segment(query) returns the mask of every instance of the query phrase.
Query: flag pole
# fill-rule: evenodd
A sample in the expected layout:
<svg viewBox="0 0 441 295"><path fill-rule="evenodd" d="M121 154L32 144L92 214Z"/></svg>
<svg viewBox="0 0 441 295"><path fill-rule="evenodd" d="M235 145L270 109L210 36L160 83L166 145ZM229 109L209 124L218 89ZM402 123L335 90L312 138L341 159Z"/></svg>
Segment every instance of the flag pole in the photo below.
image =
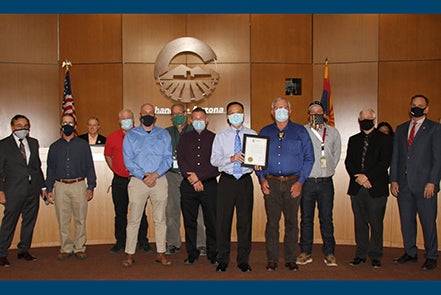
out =
<svg viewBox="0 0 441 295"><path fill-rule="evenodd" d="M72 65L71 61L67 60L64 60L62 63L62 68L65 68L65 72L68 72L70 67L72 66Z"/></svg>

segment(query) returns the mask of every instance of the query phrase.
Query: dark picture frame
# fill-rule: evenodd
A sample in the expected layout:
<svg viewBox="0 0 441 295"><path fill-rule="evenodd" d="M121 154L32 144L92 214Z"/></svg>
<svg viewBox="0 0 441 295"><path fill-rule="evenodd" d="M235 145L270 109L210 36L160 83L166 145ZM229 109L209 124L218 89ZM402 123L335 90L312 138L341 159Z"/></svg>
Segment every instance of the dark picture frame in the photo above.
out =
<svg viewBox="0 0 441 295"><path fill-rule="evenodd" d="M242 151L244 154L244 162L241 166L253 168L256 166L261 166L263 171L267 168L268 164L269 146L270 140L269 136L263 136L247 134L244 134L243 141Z"/></svg>

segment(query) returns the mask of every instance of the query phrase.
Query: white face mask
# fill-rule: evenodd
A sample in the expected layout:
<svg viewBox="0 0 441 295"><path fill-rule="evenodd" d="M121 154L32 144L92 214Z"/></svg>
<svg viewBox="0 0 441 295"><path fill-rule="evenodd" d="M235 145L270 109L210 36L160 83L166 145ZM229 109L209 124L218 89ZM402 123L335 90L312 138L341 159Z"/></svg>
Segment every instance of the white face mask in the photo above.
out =
<svg viewBox="0 0 441 295"><path fill-rule="evenodd" d="M192 122L192 125L194 129L198 132L200 132L204 130L206 126L205 121L201 120L196 120Z"/></svg>
<svg viewBox="0 0 441 295"><path fill-rule="evenodd" d="M285 122L289 117L289 111L284 108L279 108L275 110L275 119L279 122Z"/></svg>
<svg viewBox="0 0 441 295"><path fill-rule="evenodd" d="M15 130L14 133L19 139L23 139L29 134L29 130L27 129L23 129L19 130Z"/></svg>
<svg viewBox="0 0 441 295"><path fill-rule="evenodd" d="M242 113L235 113L228 116L229 121L232 125L236 127L240 126L243 122L244 118L244 114Z"/></svg>
<svg viewBox="0 0 441 295"><path fill-rule="evenodd" d="M121 123L121 128L126 131L132 129L133 127L133 120L131 119L122 119L120 125Z"/></svg>

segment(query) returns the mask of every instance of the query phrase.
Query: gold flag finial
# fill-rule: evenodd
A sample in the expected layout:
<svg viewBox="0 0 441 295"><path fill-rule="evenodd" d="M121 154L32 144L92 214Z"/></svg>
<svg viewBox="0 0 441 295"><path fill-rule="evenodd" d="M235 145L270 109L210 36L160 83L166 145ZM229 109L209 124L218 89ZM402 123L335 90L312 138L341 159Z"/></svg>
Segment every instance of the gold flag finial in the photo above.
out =
<svg viewBox="0 0 441 295"><path fill-rule="evenodd" d="M71 61L67 60L64 60L62 63L62 68L66 68L66 72L70 70L69 69L72 65Z"/></svg>
<svg viewBox="0 0 441 295"><path fill-rule="evenodd" d="M325 65L328 65L328 58L326 57L325 61Z"/></svg>

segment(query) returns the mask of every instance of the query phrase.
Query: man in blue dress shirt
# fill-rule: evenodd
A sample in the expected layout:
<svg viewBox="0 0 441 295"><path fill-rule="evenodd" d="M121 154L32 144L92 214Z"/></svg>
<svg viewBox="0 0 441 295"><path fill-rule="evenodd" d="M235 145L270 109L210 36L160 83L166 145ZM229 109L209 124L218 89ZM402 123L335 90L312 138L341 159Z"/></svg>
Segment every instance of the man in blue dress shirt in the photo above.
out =
<svg viewBox="0 0 441 295"><path fill-rule="evenodd" d="M284 253L285 266L290 270L299 270L296 261L296 252L298 241L298 212L303 184L310 174L314 161L314 151L310 137L305 127L290 121L291 107L290 103L284 98L276 98L272 103L271 113L276 122L266 126L260 131L259 135L270 137L270 142L267 169L257 171L262 191L264 195L265 210L267 215L265 234L267 255L268 262L266 268L269 272L277 269L279 257L279 220L283 212L285 224Z"/></svg>
<svg viewBox="0 0 441 295"><path fill-rule="evenodd" d="M123 142L124 163L131 176L128 187L129 201L129 209L125 249L126 257L121 264L126 267L132 266L134 261L133 256L135 254L138 232L141 218L144 213L146 203L149 198L152 206L152 212L155 228L155 235L157 255L156 262L166 265L172 264L166 258L165 254L166 250L166 207L168 194L166 174L172 164L172 151L171 138L169 134L165 129L155 126L155 119L154 106L147 103L141 106L140 117L141 125L127 132Z"/></svg>
<svg viewBox="0 0 441 295"><path fill-rule="evenodd" d="M226 272L230 258L230 251L231 229L234 209L236 208L237 223L236 223L238 243L237 259L237 265L240 270L244 272L250 272L249 257L251 250L251 236L253 201L253 185L251 175L254 169L247 167L240 167L244 160L244 155L241 151L241 146L244 134L249 134L256 135L255 131L243 126L244 116L244 106L239 102L230 102L227 106L227 116L230 126L226 129L216 134L213 144L212 152L210 161L213 166L217 167L221 175L219 180L217 198L217 236L218 265L215 271L222 272ZM239 144L239 151L235 148Z"/></svg>

